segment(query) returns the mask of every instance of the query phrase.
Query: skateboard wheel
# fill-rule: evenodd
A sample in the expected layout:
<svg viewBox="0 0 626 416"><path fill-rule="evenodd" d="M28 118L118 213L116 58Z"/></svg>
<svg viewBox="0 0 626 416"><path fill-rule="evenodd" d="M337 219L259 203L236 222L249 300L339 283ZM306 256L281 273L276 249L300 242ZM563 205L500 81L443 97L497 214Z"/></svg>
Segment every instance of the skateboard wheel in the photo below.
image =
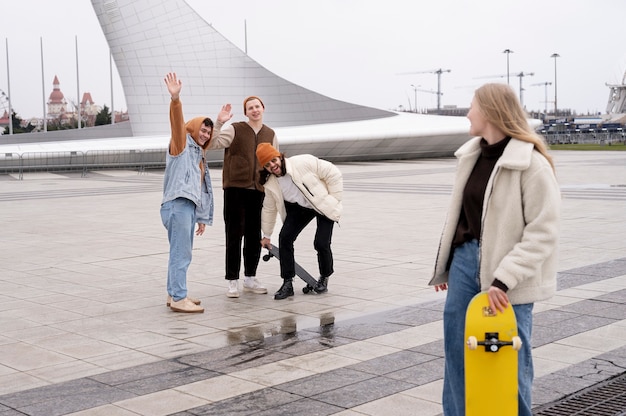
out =
<svg viewBox="0 0 626 416"><path fill-rule="evenodd" d="M522 342L520 337L518 336L514 336L512 339L512 346L513 350L518 351L520 350L522 346Z"/></svg>
<svg viewBox="0 0 626 416"><path fill-rule="evenodd" d="M266 262L269 261L271 256L268 254L262 256L263 260L264 261Z"/></svg>
<svg viewBox="0 0 626 416"><path fill-rule="evenodd" d="M310 292L310 290L309 286L306 286L305 288L304 286L302 290L304 294L306 294Z"/></svg>
<svg viewBox="0 0 626 416"><path fill-rule="evenodd" d="M469 336L467 340L467 345L469 350L474 350L477 348L478 344L477 338L474 336Z"/></svg>

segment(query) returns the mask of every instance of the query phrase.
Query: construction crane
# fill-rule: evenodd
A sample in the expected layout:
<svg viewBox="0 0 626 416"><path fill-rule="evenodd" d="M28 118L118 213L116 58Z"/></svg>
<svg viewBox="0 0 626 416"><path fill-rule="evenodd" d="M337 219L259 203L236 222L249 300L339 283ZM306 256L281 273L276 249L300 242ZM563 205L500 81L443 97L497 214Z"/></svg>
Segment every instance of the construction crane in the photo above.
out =
<svg viewBox="0 0 626 416"><path fill-rule="evenodd" d="M551 83L553 82L543 82L539 83L535 83L530 85L533 86L544 86L545 88L545 96L544 100L545 106L544 113L544 117L547 117L547 113L548 97L548 86L553 84Z"/></svg>
<svg viewBox="0 0 626 416"><path fill-rule="evenodd" d="M441 107L441 97L443 94L441 91L441 74L445 72L451 72L450 68L445 70L440 68L441 69L423 71L407 72L401 73L397 75L410 75L417 74L432 73L437 74L437 92L436 90L437 98L437 111L439 114Z"/></svg>
<svg viewBox="0 0 626 416"><path fill-rule="evenodd" d="M514 75L518 77L519 77L519 97L520 103L523 107L524 106L523 101L523 90L524 92L523 83L523 78L526 76L534 76L534 72L526 73L522 71ZM509 76L509 74L506 74L502 75L498 75L490 76L478 77L474 79L498 78L504 78Z"/></svg>
<svg viewBox="0 0 626 416"><path fill-rule="evenodd" d="M421 85L417 85L411 84L411 86L414 91L414 112L416 113L418 112L417 103L417 91L421 92L433 94L437 94L437 91L428 90L417 88L422 86ZM409 103L410 105L410 100Z"/></svg>

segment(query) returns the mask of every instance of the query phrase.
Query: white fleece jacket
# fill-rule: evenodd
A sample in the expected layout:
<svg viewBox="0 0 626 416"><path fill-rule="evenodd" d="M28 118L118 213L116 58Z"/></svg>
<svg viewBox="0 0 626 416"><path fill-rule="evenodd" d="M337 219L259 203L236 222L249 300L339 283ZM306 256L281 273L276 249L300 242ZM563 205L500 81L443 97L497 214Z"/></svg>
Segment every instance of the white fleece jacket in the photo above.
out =
<svg viewBox="0 0 626 416"><path fill-rule="evenodd" d="M294 183L311 203L315 210L333 221L338 222L342 212L342 203L343 181L341 172L334 164L311 155L304 154L290 157L284 159L286 172L290 175ZM271 174L264 185L265 195L262 211L262 231L264 236L271 236L275 226L277 213L284 223L286 212L282 191L276 176Z"/></svg>
<svg viewBox="0 0 626 416"><path fill-rule="evenodd" d="M483 205L482 228L480 239L480 281L483 292L488 289L496 277L510 289L507 293L512 304L532 303L550 298L556 292L557 258L557 248L560 223L560 190L551 166L532 144L512 138L494 168L486 188ZM454 155L459 159L450 207L441 239L433 277L428 284L436 285L448 282L449 263L452 252L452 243L460 215L464 187L481 152L479 136L467 142Z"/></svg>

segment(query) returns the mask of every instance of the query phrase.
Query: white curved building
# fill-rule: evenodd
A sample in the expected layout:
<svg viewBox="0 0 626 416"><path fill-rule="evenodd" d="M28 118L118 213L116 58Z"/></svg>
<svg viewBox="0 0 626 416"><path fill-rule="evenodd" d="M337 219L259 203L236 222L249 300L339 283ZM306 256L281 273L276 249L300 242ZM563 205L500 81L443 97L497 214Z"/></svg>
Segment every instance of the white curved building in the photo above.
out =
<svg viewBox="0 0 626 416"><path fill-rule="evenodd" d="M174 70L184 82L182 97L185 118L205 115L214 119L224 103L233 103L233 121L244 119L242 105L243 99L251 94L261 97L266 107L264 122L276 131L282 151L290 155L306 153L333 160L369 160L449 156L468 139L469 123L465 117L457 117L399 113L338 101L294 84L276 75L252 59L218 32L183 0L91 0L122 81L130 122L64 132L62 136L39 132L34 143L25 143L25 134L17 144L0 145L0 154L22 154L26 152L67 151L87 152L108 149L127 151L161 148L166 150L169 139L169 97L163 81L165 74ZM210 152L209 161L221 162L223 152Z"/></svg>

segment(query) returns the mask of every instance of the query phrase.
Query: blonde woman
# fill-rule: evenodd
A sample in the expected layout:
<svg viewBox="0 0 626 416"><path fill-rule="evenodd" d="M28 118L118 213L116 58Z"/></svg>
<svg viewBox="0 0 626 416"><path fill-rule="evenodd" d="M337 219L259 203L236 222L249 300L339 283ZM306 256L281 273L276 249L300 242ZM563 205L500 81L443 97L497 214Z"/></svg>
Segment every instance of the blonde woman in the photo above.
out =
<svg viewBox="0 0 626 416"><path fill-rule="evenodd" d="M467 116L470 122L470 134L476 136L461 147L455 154L458 160L457 172L450 206L441 239L433 277L429 284L435 286L435 290L447 290L444 315L445 366L443 396L444 416L465 415L464 355L464 330L466 309L472 297L481 292L487 292L492 310L501 311L511 303L516 314L518 329L523 345L519 353L519 415L531 415L533 370L531 351L532 310L534 302L546 300L556 292L557 248L560 214L560 191L555 177L554 166L543 139L529 126L526 115L513 90L505 84L485 84L476 91ZM488 376L497 383L498 374Z"/></svg>

